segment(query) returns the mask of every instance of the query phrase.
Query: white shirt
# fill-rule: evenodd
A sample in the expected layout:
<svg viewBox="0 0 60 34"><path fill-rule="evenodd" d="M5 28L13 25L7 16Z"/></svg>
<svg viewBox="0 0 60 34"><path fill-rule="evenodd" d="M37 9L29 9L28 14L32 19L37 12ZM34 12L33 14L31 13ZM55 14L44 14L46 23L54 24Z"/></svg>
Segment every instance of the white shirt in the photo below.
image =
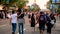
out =
<svg viewBox="0 0 60 34"><path fill-rule="evenodd" d="M7 14L7 17L10 18L11 17L10 14Z"/></svg>
<svg viewBox="0 0 60 34"><path fill-rule="evenodd" d="M11 16L12 21L11 19L11 23L16 23L17 21L17 13L13 14Z"/></svg>

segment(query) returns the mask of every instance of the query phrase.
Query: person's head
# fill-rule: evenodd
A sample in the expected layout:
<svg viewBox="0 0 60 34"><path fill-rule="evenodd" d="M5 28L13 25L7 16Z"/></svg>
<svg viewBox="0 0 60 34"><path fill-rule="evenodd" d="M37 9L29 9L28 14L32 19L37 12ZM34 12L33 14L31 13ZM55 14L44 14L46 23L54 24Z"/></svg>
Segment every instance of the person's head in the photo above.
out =
<svg viewBox="0 0 60 34"><path fill-rule="evenodd" d="M13 10L12 13L13 14L16 12Z"/></svg>
<svg viewBox="0 0 60 34"><path fill-rule="evenodd" d="M44 12L40 12L40 14L44 14Z"/></svg>
<svg viewBox="0 0 60 34"><path fill-rule="evenodd" d="M32 18L34 15L34 13L32 13Z"/></svg>

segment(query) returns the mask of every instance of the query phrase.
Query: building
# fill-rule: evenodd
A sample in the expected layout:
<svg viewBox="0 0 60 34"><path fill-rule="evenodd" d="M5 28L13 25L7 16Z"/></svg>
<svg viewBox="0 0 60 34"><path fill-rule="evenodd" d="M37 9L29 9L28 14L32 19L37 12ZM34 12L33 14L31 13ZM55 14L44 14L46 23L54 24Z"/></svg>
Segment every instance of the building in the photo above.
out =
<svg viewBox="0 0 60 34"><path fill-rule="evenodd" d="M56 12L58 8L59 5L60 7L60 0L50 0L51 2L50 9L54 10L52 11L55 12Z"/></svg>

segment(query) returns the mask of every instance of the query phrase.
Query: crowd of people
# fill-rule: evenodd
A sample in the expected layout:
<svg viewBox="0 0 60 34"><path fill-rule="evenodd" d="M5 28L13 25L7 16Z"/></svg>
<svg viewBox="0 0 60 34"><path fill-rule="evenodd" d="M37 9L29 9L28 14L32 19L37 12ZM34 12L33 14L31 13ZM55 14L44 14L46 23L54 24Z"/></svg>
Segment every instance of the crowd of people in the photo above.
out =
<svg viewBox="0 0 60 34"><path fill-rule="evenodd" d="M37 24L39 24L39 30L40 34L44 34L43 33L45 29L45 26L47 26L47 34L51 34L52 27L53 27L56 22L56 20L55 16L52 12L48 13L47 12L45 13L44 11L40 11L36 12L32 11L28 14L29 21L31 25L31 27L33 27L34 32L35 30L36 23ZM17 21L18 23L18 28L19 34L24 34L24 29L25 17L24 19L25 14L24 13L20 8L16 7L15 8L17 9L12 10L12 14L9 15L9 13L7 13L9 20L10 18L10 22L12 25L12 34L15 34L17 25ZM3 14L4 15L3 11L1 15L1 13L0 11L0 17L1 19Z"/></svg>
<svg viewBox="0 0 60 34"><path fill-rule="evenodd" d="M51 34L52 27L55 25L56 21L55 15L51 12L49 15L49 13L45 13L42 11L40 11L36 13L32 12L33 13L28 15L30 16L28 16L30 20L29 21L31 25L32 28L33 26L35 32L35 30L36 24L40 24L39 25L40 34L44 34L43 33L45 29L45 26L47 26L47 34Z"/></svg>

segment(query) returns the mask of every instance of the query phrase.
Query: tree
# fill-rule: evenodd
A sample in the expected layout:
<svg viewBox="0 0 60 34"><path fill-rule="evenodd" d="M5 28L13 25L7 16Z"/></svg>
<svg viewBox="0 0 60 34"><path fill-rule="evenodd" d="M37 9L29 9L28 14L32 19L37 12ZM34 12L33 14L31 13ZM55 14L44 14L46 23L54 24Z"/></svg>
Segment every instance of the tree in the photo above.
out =
<svg viewBox="0 0 60 34"><path fill-rule="evenodd" d="M21 8L23 8L24 4L25 6L28 1L26 0L18 0L18 2L14 3Z"/></svg>
<svg viewBox="0 0 60 34"><path fill-rule="evenodd" d="M5 3L5 0L0 0L0 5Z"/></svg>
<svg viewBox="0 0 60 34"><path fill-rule="evenodd" d="M0 6L2 4L3 5L8 4L9 7L10 6L15 5L16 3L16 5L21 7L21 8L29 1L25 0L9 0L9 2L10 3L7 3L8 0L0 0Z"/></svg>
<svg viewBox="0 0 60 34"><path fill-rule="evenodd" d="M46 6L49 10L50 9L51 0L47 2Z"/></svg>
<svg viewBox="0 0 60 34"><path fill-rule="evenodd" d="M60 14L60 7L59 5L57 12L58 13Z"/></svg>
<svg viewBox="0 0 60 34"><path fill-rule="evenodd" d="M40 9L38 5L36 4L31 5L33 6L28 6L30 10L35 11L39 11Z"/></svg>

